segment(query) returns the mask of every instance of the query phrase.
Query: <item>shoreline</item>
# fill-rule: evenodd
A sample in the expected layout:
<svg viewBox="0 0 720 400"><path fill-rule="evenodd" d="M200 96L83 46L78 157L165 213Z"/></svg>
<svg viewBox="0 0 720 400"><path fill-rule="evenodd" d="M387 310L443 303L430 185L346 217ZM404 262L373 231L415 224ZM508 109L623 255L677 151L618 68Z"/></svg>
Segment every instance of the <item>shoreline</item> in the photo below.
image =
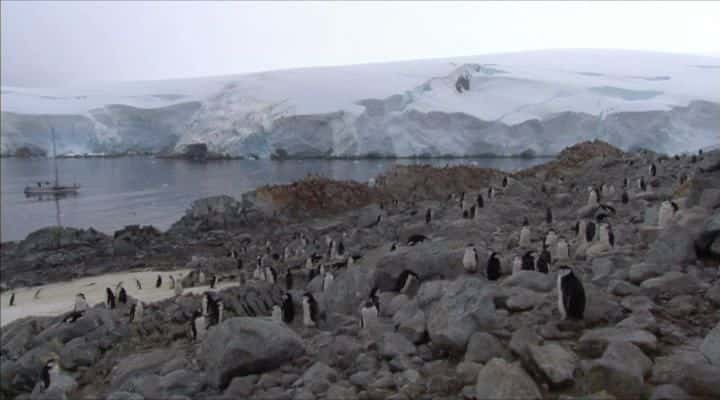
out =
<svg viewBox="0 0 720 400"><path fill-rule="evenodd" d="M559 154L525 156L521 155L502 155L486 154L459 156L448 155L438 156L341 156L323 157L323 156L270 158L226 157L213 157L199 160L180 155L138 154L113 154L109 155L100 155L58 156L57 159L101 159L132 158L141 157L198 162L229 161L237 160L254 161L275 161L279 162L288 161L293 161L314 160L321 161L325 160L330 161L361 161L384 160L454 160L477 159L550 159L556 158ZM1 155L0 159L52 159L52 157L38 156L28 156Z"/></svg>

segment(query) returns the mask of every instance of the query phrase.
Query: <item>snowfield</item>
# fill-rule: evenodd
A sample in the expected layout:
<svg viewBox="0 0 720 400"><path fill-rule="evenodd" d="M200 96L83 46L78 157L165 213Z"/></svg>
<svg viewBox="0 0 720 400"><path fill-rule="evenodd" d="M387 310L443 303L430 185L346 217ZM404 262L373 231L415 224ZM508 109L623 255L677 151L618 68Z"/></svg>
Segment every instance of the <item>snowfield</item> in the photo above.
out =
<svg viewBox="0 0 720 400"><path fill-rule="evenodd" d="M174 290L170 289L170 282L169 275L173 275L178 282L190 270L177 270L172 272L162 271L146 271L108 274L78 279L68 282L60 282L32 288L18 288L17 290L4 292L1 297L2 311L0 315L0 326L4 326L15 320L30 316L55 316L72 311L76 294L83 293L88 303L92 307L99 303L106 303L106 288L111 288L117 297L116 285L122 282L127 294L131 297L142 300L145 304L162 300L174 296ZM193 293L198 294L210 290L209 286L197 286L190 288L185 288L183 293ZM219 282L212 292L240 284L236 282ZM163 276L163 285L159 288L154 288L158 274ZM9 303L11 293L15 293L15 305L10 308ZM143 290L138 290L135 279L139 279ZM40 290L37 300L35 294Z"/></svg>
<svg viewBox="0 0 720 400"><path fill-rule="evenodd" d="M2 87L2 154L9 155L24 147L48 149L48 130L51 125L58 131L60 151L73 153L143 151L158 152L165 151L182 152L186 144L205 143L212 151L233 156L268 158L272 156L289 157L416 156L465 156L489 153L516 154L529 149L549 155L576 141L599 137L623 148L644 147L667 152L691 151L720 142L720 57L610 50L551 50L531 52L483 55L471 57L276 71L243 75L160 81L102 83L47 89Z"/></svg>

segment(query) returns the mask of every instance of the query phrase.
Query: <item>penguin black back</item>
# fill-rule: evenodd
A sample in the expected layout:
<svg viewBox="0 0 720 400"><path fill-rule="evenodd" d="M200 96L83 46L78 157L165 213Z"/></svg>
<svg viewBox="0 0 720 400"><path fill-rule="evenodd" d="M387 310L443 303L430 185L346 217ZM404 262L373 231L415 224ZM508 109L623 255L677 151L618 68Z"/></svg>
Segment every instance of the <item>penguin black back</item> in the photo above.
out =
<svg viewBox="0 0 720 400"><path fill-rule="evenodd" d="M585 291L582 283L566 265L559 267L560 273L559 277L560 283L560 296L562 296L561 300L566 314L566 318L570 319L581 320L583 319L586 303Z"/></svg>
<svg viewBox="0 0 720 400"><path fill-rule="evenodd" d="M418 276L415 272L408 270L404 270L400 275L396 281L395 290L397 292L401 292L405 287L410 279L412 279L419 280Z"/></svg>
<svg viewBox="0 0 720 400"><path fill-rule="evenodd" d="M476 201L478 208L483 208L484 206L484 200L482 194L478 194Z"/></svg>
<svg viewBox="0 0 720 400"><path fill-rule="evenodd" d="M499 279L501 272L501 264L496 252L493 252L490 256L487 263L486 276L488 280L493 281Z"/></svg>
<svg viewBox="0 0 720 400"><path fill-rule="evenodd" d="M522 270L528 270L532 271L535 270L535 265L534 250L533 252L532 250L525 253L522 258Z"/></svg>
<svg viewBox="0 0 720 400"><path fill-rule="evenodd" d="M118 296L118 301L123 304L127 304L127 295L126 291L124 287L121 287Z"/></svg>
<svg viewBox="0 0 720 400"><path fill-rule="evenodd" d="M154 287L159 288L162 286L162 279L161 275L158 275L157 279L156 280L156 286Z"/></svg>
<svg viewBox="0 0 720 400"><path fill-rule="evenodd" d="M116 305L115 295L114 294L110 288L106 288L106 302L110 309L114 309Z"/></svg>
<svg viewBox="0 0 720 400"><path fill-rule="evenodd" d="M287 324L293 323L294 317L294 306L292 297L290 293L285 293L283 296L282 311L282 315L283 321Z"/></svg>
<svg viewBox="0 0 720 400"><path fill-rule="evenodd" d="M287 290L292 290L293 286L293 279L292 272L288 270L285 276L286 291Z"/></svg>
<svg viewBox="0 0 720 400"><path fill-rule="evenodd" d="M546 210L546 223L548 224L552 224L553 220L553 215L552 211L550 207L549 206Z"/></svg>
<svg viewBox="0 0 720 400"><path fill-rule="evenodd" d="M15 302L15 293L12 293L9 300L9 305L10 307L14 306Z"/></svg>

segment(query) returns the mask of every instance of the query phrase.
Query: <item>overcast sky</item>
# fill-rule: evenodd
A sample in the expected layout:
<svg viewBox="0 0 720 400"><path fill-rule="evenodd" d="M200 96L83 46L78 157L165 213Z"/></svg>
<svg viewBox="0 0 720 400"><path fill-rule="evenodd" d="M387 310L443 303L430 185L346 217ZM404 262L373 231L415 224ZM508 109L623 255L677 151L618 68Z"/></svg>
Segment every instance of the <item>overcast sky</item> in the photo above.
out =
<svg viewBox="0 0 720 400"><path fill-rule="evenodd" d="M497 2L434 3L430 2L298 2L232 2L204 3L158 1L154 2L47 2L1 1L2 86L55 86L84 81L137 80L216 75L298 67L350 64L554 48L614 48L720 55L720 2Z"/></svg>

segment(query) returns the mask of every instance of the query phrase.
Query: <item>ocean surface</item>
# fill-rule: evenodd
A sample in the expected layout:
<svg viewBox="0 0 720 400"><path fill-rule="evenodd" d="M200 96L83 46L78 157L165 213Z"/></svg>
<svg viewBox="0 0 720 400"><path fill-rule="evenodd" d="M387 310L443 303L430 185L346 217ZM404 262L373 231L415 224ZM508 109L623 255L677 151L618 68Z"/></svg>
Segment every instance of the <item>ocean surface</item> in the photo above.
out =
<svg viewBox="0 0 720 400"><path fill-rule="evenodd" d="M64 226L83 228L91 227L108 234L129 224L150 224L164 230L181 217L194 200L209 196L225 194L238 198L244 193L266 184L283 184L295 181L311 173L341 180L366 181L397 164L429 164L437 166L465 164L511 171L547 162L548 158L532 159L495 159L367 160L299 160L281 161L259 160L231 160L200 163L183 160L157 159L153 157L129 157L121 158L58 159L61 184L79 183L82 187L79 194L59 200L26 198L23 192L24 187L39 181L53 181L52 159L30 159L8 158L0 159L0 210L1 218L0 241L21 240L36 229L60 223Z"/></svg>

